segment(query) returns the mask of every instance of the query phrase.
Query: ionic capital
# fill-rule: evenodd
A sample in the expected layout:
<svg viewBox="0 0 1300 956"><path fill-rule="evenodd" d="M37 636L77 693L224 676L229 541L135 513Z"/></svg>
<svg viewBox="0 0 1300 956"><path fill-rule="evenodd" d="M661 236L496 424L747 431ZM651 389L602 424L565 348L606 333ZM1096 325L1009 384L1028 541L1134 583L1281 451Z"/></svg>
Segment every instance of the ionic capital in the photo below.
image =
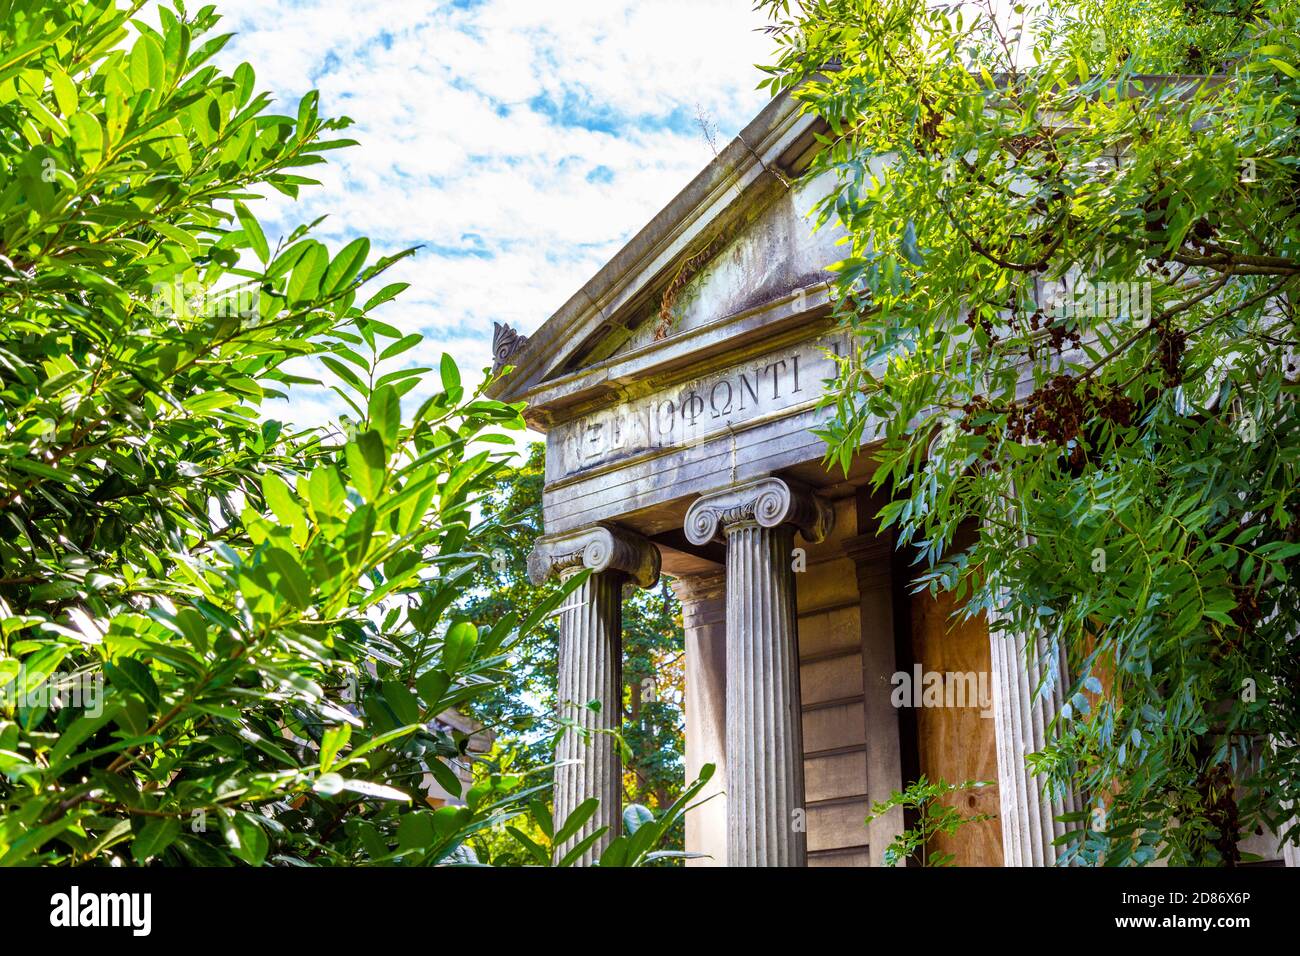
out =
<svg viewBox="0 0 1300 956"><path fill-rule="evenodd" d="M596 525L583 529L539 538L528 558L528 573L534 584L541 584L554 574L564 574L586 569L597 573L609 570L624 572L639 587L651 587L657 582L660 570L660 552L652 542L638 534L606 525Z"/></svg>
<svg viewBox="0 0 1300 956"><path fill-rule="evenodd" d="M685 519L685 534L692 544L701 545L724 536L726 527L749 522L768 529L787 524L796 527L807 541L813 544L824 539L833 526L834 512L830 505L799 483L774 477L766 477L738 484L727 489L700 497L688 509Z"/></svg>

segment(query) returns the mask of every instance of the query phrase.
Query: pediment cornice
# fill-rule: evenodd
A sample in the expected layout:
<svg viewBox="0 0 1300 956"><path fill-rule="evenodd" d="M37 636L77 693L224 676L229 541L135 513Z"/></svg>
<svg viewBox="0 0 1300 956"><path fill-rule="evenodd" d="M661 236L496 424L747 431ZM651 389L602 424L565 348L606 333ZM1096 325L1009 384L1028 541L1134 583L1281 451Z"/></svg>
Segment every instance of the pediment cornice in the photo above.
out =
<svg viewBox="0 0 1300 956"><path fill-rule="evenodd" d="M742 335L758 316L770 313L780 322L780 302L768 303L699 328L670 335L647 346L585 365L583 359L611 335L626 339L644 314L644 305L661 292L680 263L743 220L748 213L784 189L814 147L815 118L801 113L792 98L785 94L773 100L701 173L508 358L515 368L489 388L488 394L503 401L527 401L534 426L544 428L556 412L549 404L569 405L596 397L588 392L617 389L631 373L635 362L648 362L647 374L663 372L661 365L686 362L691 349L703 349L702 358L718 347L717 334L725 328Z"/></svg>

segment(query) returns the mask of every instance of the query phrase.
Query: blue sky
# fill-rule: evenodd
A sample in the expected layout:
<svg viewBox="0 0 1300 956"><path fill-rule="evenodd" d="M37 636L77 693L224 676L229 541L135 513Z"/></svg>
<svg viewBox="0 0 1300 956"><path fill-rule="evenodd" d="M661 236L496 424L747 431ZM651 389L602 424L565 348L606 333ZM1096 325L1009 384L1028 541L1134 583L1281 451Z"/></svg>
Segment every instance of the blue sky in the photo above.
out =
<svg viewBox="0 0 1300 956"><path fill-rule="evenodd" d="M305 91L319 88L324 115L348 115L357 122L348 134L362 145L329 154L330 165L304 171L323 181L295 205L273 195L256 210L272 236L328 213L316 236L336 248L358 233L370 236L379 254L418 244L424 248L390 275L412 286L377 315L391 324L426 335L414 361L433 366L445 350L469 373L489 364L492 322L504 320L526 333L534 330L713 157L696 117L702 112L716 126L719 149L763 106L767 96L754 90L769 49L749 0L553 0L544 4L522 0L217 0L225 30L237 33L218 61L227 70L248 60L282 112L292 112ZM299 424L319 424L339 411L326 395L296 395L289 417Z"/></svg>

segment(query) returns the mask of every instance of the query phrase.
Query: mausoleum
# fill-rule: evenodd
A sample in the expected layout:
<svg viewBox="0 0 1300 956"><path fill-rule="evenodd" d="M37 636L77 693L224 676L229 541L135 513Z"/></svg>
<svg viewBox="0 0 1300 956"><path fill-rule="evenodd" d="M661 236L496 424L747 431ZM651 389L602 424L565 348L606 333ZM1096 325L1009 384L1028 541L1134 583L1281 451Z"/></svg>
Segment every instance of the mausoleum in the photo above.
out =
<svg viewBox="0 0 1300 956"><path fill-rule="evenodd" d="M1052 865L1069 796L1051 797L1025 768L1025 754L1041 748L1054 695L1033 693L1040 679L1010 640L992 640L983 622L954 623L952 601L911 592L909 560L876 523L868 454L860 455L848 475L823 467L823 443L812 431L827 412L817 407L845 339L830 317L824 266L840 258L833 226L815 230L806 215L827 184L797 182L816 148L817 122L784 96L773 101L686 188L530 337L498 327L495 362L515 368L493 386L494 397L527 403L527 420L546 436L544 534L529 561L535 582L587 568L592 572L561 617L558 699L572 707L599 698L601 710L577 710L591 727L613 728L621 709L620 616L624 591L670 575L683 607L686 638L686 779L708 762L718 767L706 793L721 794L687 816L686 847L705 865L877 865L904 820L897 810L864 824L869 808L924 772L932 780L993 782L960 795L963 813L990 815L941 846L960 864ZM593 795L602 805L590 825L620 829L621 768L610 736L597 733L589 744L570 734L559 755L574 762L556 771L556 817ZM909 680L943 688L943 704L931 707Z"/></svg>

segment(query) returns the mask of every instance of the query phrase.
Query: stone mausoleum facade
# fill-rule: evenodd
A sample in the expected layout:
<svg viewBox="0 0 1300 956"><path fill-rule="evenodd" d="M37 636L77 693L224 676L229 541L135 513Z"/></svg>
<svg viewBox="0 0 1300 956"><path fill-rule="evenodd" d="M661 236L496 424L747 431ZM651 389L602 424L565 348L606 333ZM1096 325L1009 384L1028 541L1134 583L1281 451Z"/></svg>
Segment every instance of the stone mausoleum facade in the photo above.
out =
<svg viewBox="0 0 1300 956"><path fill-rule="evenodd" d="M825 266L841 257L834 227L814 231L806 214L828 184L794 185L816 147L817 122L784 97L774 100L680 194L528 339L499 326L495 343L497 365L515 368L492 388L495 398L526 402L529 423L546 435L544 534L529 561L534 580L592 570L561 616L558 698L592 728L613 729L621 711L620 620L623 593L669 574L683 607L686 641L686 779L710 762L718 768L705 793L717 795L687 816L686 850L707 855L692 864L746 866L876 866L904 822L898 810L864 823L870 807L925 772L931 779L995 783L959 794L963 813L990 815L937 845L963 865L1052 865L1062 827L1053 818L1075 806L1070 796L1050 796L1025 768L1025 754L1040 748L1055 698L1033 693L1039 678L1010 640L991 641L983 622L955 623L951 600L910 592L910 562L874 519L881 504L870 491L870 455L861 454L847 477L822 467L823 443L812 431L826 411L816 408L846 340L829 316ZM557 819L590 796L602 806L588 827L621 828L621 771L611 737L570 735L561 746L555 793ZM921 707L924 674L944 680L942 705ZM913 683L900 704L900 674ZM593 698L603 702L598 712L580 706Z"/></svg>

